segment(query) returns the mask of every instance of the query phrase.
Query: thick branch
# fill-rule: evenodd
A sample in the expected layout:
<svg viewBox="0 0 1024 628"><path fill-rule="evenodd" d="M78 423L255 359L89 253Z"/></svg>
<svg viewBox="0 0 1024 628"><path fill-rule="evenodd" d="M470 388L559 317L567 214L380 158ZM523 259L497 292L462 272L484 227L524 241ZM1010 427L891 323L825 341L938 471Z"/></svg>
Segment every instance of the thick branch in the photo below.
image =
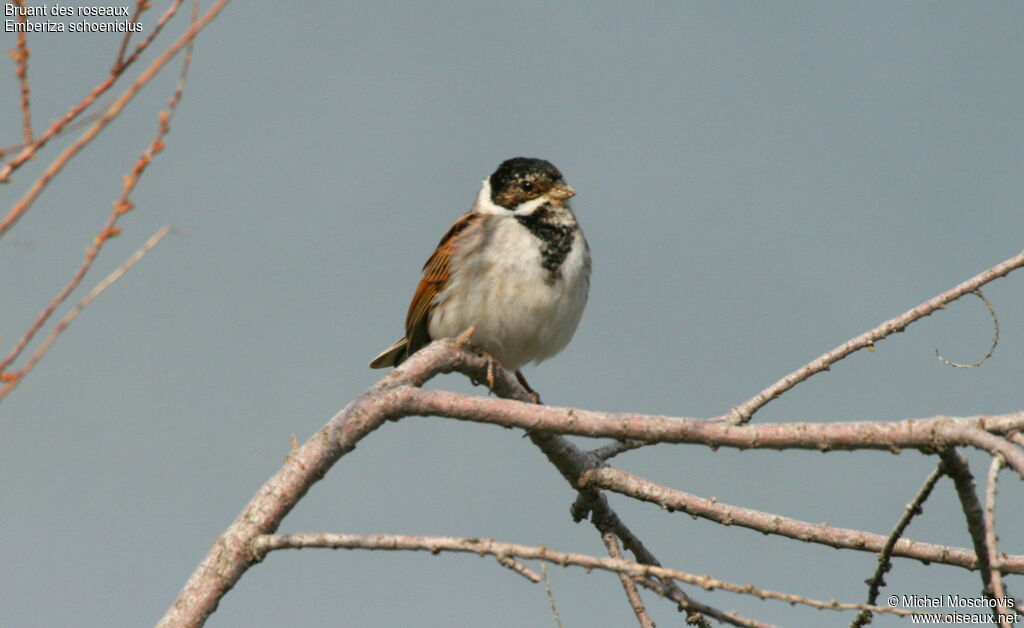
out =
<svg viewBox="0 0 1024 628"><path fill-rule="evenodd" d="M592 459L556 433L654 441L703 443L714 446L825 449L896 449L909 446L928 451L943 445L965 443L1007 452L1006 459L1021 458L1021 450L1007 440L987 432L1004 433L1024 428L1024 412L1000 417L948 418L891 423L799 424L740 426L694 420L626 414L619 415L543 406L415 389L436 373L458 370L470 373L486 373L486 360L463 349L464 341L441 340L421 350L339 412L317 434L289 455L283 467L262 487L197 568L158 626L199 626L214 611L220 598L233 586L253 562L249 544L256 536L273 533L302 496L334 463L383 422L418 414L428 414L524 428L575 488L581 474L595 467ZM618 519L598 490L584 489L578 502L595 517L607 517L620 539L641 563L655 564L656 560ZM682 606L739 626L765 625L691 601L673 584L672 598ZM657 591L663 584L645 579L638 583ZM1016 557L1007 557L1004 569L1013 570ZM998 446L980 437L970 444L967 434L999 441ZM502 370L497 384L512 377Z"/></svg>
<svg viewBox="0 0 1024 628"><path fill-rule="evenodd" d="M1008 463L1024 478L1024 450L986 430L1003 432L1024 428L1024 411L993 417L940 417L887 422L880 421L820 423L784 423L735 426L726 422L625 413L613 413L535 405L441 391L407 388L399 393L404 396L403 405L408 414L444 417L525 429L529 432L544 432L668 443L686 443L743 449L886 450L896 453L909 447L930 453L954 445L966 445L1004 456Z"/></svg>
<svg viewBox="0 0 1024 628"><path fill-rule="evenodd" d="M214 543L212 548L190 577L175 601L158 624L159 628L201 626L215 610L222 596L228 592L255 561L249 545L256 536L273 533L285 517L315 482L319 481L340 457L353 450L360 440L394 415L398 400L393 391L402 387L420 385L459 354L454 341L447 340L423 349L344 408L304 444L291 452L282 468L263 485L234 522Z"/></svg>

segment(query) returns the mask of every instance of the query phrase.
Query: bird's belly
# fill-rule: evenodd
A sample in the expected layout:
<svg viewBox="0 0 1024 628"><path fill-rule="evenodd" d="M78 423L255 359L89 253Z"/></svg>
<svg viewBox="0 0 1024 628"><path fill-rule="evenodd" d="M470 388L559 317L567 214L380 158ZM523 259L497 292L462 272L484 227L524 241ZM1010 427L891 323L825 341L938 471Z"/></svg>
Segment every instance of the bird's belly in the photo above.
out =
<svg viewBox="0 0 1024 628"><path fill-rule="evenodd" d="M446 289L440 293L429 324L431 338L455 337L470 327L475 327L470 342L492 354L507 368L515 370L529 362L547 359L562 350L571 339L579 322L587 298L589 265L586 259L581 235L572 251L556 273L542 267L540 257L535 247L517 248L518 254L509 255L509 251L483 257L477 266L465 267L461 273L452 276Z"/></svg>

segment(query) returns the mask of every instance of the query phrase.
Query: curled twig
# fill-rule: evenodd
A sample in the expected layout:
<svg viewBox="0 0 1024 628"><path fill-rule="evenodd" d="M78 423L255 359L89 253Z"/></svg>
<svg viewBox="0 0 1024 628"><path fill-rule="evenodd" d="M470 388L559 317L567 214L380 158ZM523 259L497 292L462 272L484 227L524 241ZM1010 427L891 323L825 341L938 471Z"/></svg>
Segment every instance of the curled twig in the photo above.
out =
<svg viewBox="0 0 1024 628"><path fill-rule="evenodd" d="M801 382L820 372L828 370L831 365L864 348L873 348L876 342L892 334L901 332L912 323L933 313L966 294L977 291L980 287L1024 265L1024 252L982 272L954 287L856 337L849 340L782 378L750 399L735 407L724 417L736 424L746 423L760 408Z"/></svg>
<svg viewBox="0 0 1024 628"><path fill-rule="evenodd" d="M941 355L939 349L935 349L935 354L938 360L950 366L958 368L974 368L980 366L992 356L998 344L1000 335L1000 327L998 317L991 303L983 294L980 289L971 292L982 300L988 310L993 323L994 333L991 346L988 351L981 359L976 362L968 364L960 363L948 360Z"/></svg>

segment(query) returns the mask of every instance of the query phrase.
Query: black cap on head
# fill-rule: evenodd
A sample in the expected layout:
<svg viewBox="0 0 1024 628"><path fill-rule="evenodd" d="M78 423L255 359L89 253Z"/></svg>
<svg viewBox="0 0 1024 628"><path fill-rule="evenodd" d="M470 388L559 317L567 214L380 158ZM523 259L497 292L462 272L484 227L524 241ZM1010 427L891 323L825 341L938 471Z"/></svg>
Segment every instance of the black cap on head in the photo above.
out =
<svg viewBox="0 0 1024 628"><path fill-rule="evenodd" d="M534 198L545 192L563 179L561 172L551 163L542 159L522 157L515 157L502 162L490 177L492 201L501 206L512 209L520 202Z"/></svg>

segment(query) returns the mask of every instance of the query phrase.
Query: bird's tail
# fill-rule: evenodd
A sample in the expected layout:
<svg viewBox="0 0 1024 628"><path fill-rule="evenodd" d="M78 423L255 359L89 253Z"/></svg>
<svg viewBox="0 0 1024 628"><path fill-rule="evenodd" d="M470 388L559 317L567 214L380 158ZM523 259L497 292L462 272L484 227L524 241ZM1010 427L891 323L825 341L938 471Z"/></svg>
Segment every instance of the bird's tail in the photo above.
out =
<svg viewBox="0 0 1024 628"><path fill-rule="evenodd" d="M402 338L373 359L369 364L370 368L378 369L393 366L398 366L407 356L408 338Z"/></svg>

